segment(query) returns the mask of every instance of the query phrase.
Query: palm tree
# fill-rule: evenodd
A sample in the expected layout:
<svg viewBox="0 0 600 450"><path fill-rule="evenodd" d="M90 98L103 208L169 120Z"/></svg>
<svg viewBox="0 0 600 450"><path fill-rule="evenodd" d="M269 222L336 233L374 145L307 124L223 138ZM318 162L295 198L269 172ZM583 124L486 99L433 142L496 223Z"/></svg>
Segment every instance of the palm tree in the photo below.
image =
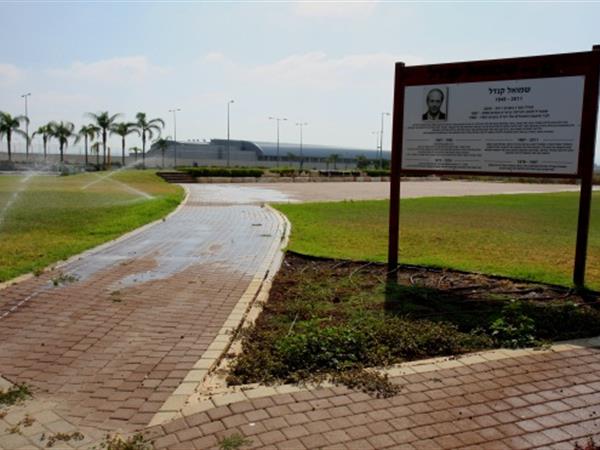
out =
<svg viewBox="0 0 600 450"><path fill-rule="evenodd" d="M12 139L12 135L16 134L23 137L29 144L29 137L26 132L20 129L21 122L29 123L29 119L25 116L21 115L13 117L8 113L0 111L0 139L2 136L6 136L7 142L8 157L9 161L12 161L11 145Z"/></svg>
<svg viewBox="0 0 600 450"><path fill-rule="evenodd" d="M96 153L96 164L99 168L100 164L99 158L100 148L100 142L95 142L97 143L92 144L90 148L91 151Z"/></svg>
<svg viewBox="0 0 600 450"><path fill-rule="evenodd" d="M108 111L104 111L96 114L92 113L87 113L87 116L96 122L95 124L100 130L102 138L103 150L103 165L106 166L106 151L107 147L106 144L109 130L115 121L121 114L115 114L111 116Z"/></svg>
<svg viewBox="0 0 600 450"><path fill-rule="evenodd" d="M135 161L137 161L137 156L139 152L141 152L142 149L140 147L136 146L132 147L129 150L130 154L132 152L134 153Z"/></svg>
<svg viewBox="0 0 600 450"><path fill-rule="evenodd" d="M114 134L121 136L122 142L122 166L125 167L125 140L126 136L133 133L140 134L139 130L137 128L137 124L129 122L122 122L120 123L115 123L111 125L110 132Z"/></svg>
<svg viewBox="0 0 600 450"><path fill-rule="evenodd" d="M141 136L142 140L142 151L143 165L145 165L145 151L146 139L152 139L157 132L157 138L160 138L161 129L166 125L162 119L158 118L147 120L146 114L142 112L138 112L136 115L137 123L137 128Z"/></svg>
<svg viewBox="0 0 600 450"><path fill-rule="evenodd" d="M73 136L75 127L73 123L69 122L64 122L55 122L51 123L51 136L57 139L59 143L60 153L60 160L62 164L64 157L64 149L68 144L68 139Z"/></svg>
<svg viewBox="0 0 600 450"><path fill-rule="evenodd" d="M47 158L47 144L49 140L52 136L52 122L50 122L45 125L40 126L31 136L32 140L36 135L42 135L43 144L44 160L48 159Z"/></svg>
<svg viewBox="0 0 600 450"><path fill-rule="evenodd" d="M162 168L164 168L165 162L165 152L168 147L168 141L165 139L160 138L156 141L155 141L154 145L161 151L162 159L161 169Z"/></svg>
<svg viewBox="0 0 600 450"><path fill-rule="evenodd" d="M334 170L337 170L337 162L339 159L339 155L337 154L331 154L327 159L327 167L328 167L330 162L332 162L334 166Z"/></svg>
<svg viewBox="0 0 600 450"><path fill-rule="evenodd" d="M79 131L76 135L75 139L74 144L77 144L82 138L84 139L85 155L85 165L88 166L88 143L91 143L98 134L101 128L93 124L87 125L82 125Z"/></svg>

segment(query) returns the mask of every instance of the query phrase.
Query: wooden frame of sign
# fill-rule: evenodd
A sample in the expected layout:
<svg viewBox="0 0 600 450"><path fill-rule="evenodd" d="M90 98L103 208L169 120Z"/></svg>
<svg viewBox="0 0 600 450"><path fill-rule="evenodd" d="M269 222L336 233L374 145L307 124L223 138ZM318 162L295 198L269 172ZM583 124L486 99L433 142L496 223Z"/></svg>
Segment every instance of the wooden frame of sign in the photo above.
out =
<svg viewBox="0 0 600 450"><path fill-rule="evenodd" d="M600 45L589 52L406 67L403 63L396 63L392 144L388 258L388 272L395 277L398 265L400 210L400 176L405 175L481 175L580 179L581 185L573 283L583 288L584 282L591 202L599 87Z"/></svg>

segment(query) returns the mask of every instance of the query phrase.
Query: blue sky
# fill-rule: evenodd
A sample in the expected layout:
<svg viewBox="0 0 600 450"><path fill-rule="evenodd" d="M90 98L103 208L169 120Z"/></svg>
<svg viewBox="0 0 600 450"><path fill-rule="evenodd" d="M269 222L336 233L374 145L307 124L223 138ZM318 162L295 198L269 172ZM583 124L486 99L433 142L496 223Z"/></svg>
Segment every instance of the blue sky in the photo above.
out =
<svg viewBox="0 0 600 450"><path fill-rule="evenodd" d="M145 111L152 117L161 117L168 123L164 135L173 135L172 117L167 110L178 107L177 134L179 139L207 139L226 136L226 101L235 99L231 109L232 138L275 140L275 125L267 116L280 116L290 119L281 127L281 141L297 142L299 131L294 122L309 122L304 131L305 142L375 148L375 137L372 132L379 129L381 111L391 111L394 61L419 64L534 55L588 50L600 41L600 3L554 2L472 2L254 3L250 2L180 3L59 3L0 3L0 36L4 44L0 48L0 109L16 114L24 111L21 93L30 92L29 110L33 129L50 120L70 120L78 126L85 122L84 113L108 110L131 120L137 111ZM389 148L389 121L386 125L384 148Z"/></svg>

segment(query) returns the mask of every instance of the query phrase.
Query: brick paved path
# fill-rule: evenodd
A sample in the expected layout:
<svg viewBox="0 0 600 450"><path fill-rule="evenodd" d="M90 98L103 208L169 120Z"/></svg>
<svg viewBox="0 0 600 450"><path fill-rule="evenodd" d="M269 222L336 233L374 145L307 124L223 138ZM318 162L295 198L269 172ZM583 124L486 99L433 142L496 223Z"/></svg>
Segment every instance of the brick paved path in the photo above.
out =
<svg viewBox="0 0 600 450"><path fill-rule="evenodd" d="M461 367L418 373L391 378L402 387L401 394L388 399L377 399L342 387L322 388L234 403L182 418L151 430L157 448L182 449L215 449L223 438L238 433L251 439L252 444L245 448L278 449L358 449L363 450L388 448L409 449L557 449L572 450L576 441L583 443L586 436L600 436L600 351L595 348L582 348L565 351L533 353L522 357L488 361Z"/></svg>
<svg viewBox="0 0 600 450"><path fill-rule="evenodd" d="M257 272L273 243L279 241L283 232L281 219L272 211L259 205L212 205L205 203L200 186L191 186L190 198L184 207L166 220L51 272L0 291L0 374L12 381L28 383L34 388L36 401L51 405L51 412L76 427L91 427L102 430L133 430L146 425L206 350ZM8 445L9 436L3 436L7 423L0 421L0 448Z"/></svg>

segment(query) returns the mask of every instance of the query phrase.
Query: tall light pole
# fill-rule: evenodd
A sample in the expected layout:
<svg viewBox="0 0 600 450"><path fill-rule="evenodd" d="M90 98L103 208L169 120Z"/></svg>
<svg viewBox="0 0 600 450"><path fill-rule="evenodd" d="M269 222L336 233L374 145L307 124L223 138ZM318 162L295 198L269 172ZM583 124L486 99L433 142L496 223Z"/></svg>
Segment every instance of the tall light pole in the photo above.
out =
<svg viewBox="0 0 600 450"><path fill-rule="evenodd" d="M277 167L279 167L280 159L280 144L279 131L280 121L287 121L287 118L271 117L269 117L269 120L276 120L277 124Z"/></svg>
<svg viewBox="0 0 600 450"><path fill-rule="evenodd" d="M304 122L300 122L302 123L296 123L296 126L299 126L300 130L300 170L302 170L303 162L303 127L308 125L308 123Z"/></svg>
<svg viewBox="0 0 600 450"><path fill-rule="evenodd" d="M372 131L371 134L376 136L376 156L379 151L380 147L380 131Z"/></svg>
<svg viewBox="0 0 600 450"><path fill-rule="evenodd" d="M384 116L390 116L390 112L382 112L381 115L381 119L380 140L380 169L384 168L382 162L383 158L383 141L384 121Z"/></svg>
<svg viewBox="0 0 600 450"><path fill-rule="evenodd" d="M176 113L182 110L179 108L175 108L177 109L172 109L168 111L173 113L174 137L174 168L176 167L177 163L177 145L176 124Z"/></svg>
<svg viewBox="0 0 600 450"><path fill-rule="evenodd" d="M227 165L229 168L230 164L230 105L235 102L233 101L235 100L229 100L227 104Z"/></svg>
<svg viewBox="0 0 600 450"><path fill-rule="evenodd" d="M24 98L25 106L25 117L27 118L26 125L26 132L27 136L26 143L26 159L30 158L29 157L30 142L29 135L29 127L28 106L28 97L31 96L31 93L27 93L20 96Z"/></svg>

